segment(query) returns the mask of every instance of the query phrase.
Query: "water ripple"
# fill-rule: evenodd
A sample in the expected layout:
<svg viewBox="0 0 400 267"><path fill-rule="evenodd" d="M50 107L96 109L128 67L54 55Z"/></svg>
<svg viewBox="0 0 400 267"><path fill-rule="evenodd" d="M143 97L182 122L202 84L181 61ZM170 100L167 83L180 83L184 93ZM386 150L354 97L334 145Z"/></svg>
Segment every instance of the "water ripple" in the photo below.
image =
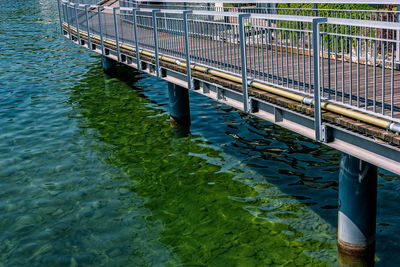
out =
<svg viewBox="0 0 400 267"><path fill-rule="evenodd" d="M185 137L169 126L166 83L130 70L120 74L124 81L103 75L97 55L60 37L56 2L48 0L1 1L0 18L0 172L0 263L7 266L80 265L110 266L119 265L144 266L192 265L221 266L238 265L253 266L294 264L301 265L327 265L336 263L336 243L338 152L294 133L191 93L192 125L190 134ZM400 249L397 204L400 199L400 178L381 170L379 182L377 236L379 265L383 266L399 260L396 252Z"/></svg>

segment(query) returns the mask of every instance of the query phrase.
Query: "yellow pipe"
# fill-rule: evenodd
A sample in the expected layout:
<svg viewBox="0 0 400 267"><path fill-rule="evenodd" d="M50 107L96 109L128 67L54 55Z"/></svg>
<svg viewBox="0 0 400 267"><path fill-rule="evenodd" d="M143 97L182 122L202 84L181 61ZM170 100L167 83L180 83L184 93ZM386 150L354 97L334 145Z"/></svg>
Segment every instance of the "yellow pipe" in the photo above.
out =
<svg viewBox="0 0 400 267"><path fill-rule="evenodd" d="M142 54L150 57L154 57L154 55L150 52L142 50L139 50L139 54Z"/></svg>
<svg viewBox="0 0 400 267"><path fill-rule="evenodd" d="M239 83L242 83L242 79L240 77L232 75L222 72L210 69L208 69L208 73L215 76L222 78Z"/></svg>
<svg viewBox="0 0 400 267"><path fill-rule="evenodd" d="M194 70L206 73L208 70L208 68L196 65L192 65Z"/></svg>
<svg viewBox="0 0 400 267"><path fill-rule="evenodd" d="M390 129L397 132L399 125L387 120L356 111L327 102L321 102L321 109L329 111L355 119L380 127L386 129ZM304 96L291 92L277 88L258 82L252 82L251 86L258 89L299 102L303 102L305 98ZM205 73L241 84L242 84L242 78L238 76L226 73L208 68L192 64L191 69ZM186 68L186 63L166 56L160 56L159 59L163 61L178 65ZM139 50L139 54L141 54L150 57L154 57L153 53L143 50ZM120 47L129 50L133 50L132 46L121 44ZM103 43L115 46L115 42L107 40ZM94 35L91 39L101 40L98 36ZM76 33L76 29L71 27L71 31ZM88 35L82 32L84 37ZM68 27L65 23L64 27Z"/></svg>
<svg viewBox="0 0 400 267"><path fill-rule="evenodd" d="M305 97L300 95L284 90L280 89L257 82L253 82L251 85L251 86L268 92L285 97L289 99L296 100L294 101L302 102L304 98Z"/></svg>
<svg viewBox="0 0 400 267"><path fill-rule="evenodd" d="M132 49L128 46L123 44L122 44L121 43L120 48L128 50Z"/></svg>
<svg viewBox="0 0 400 267"><path fill-rule="evenodd" d="M352 118L369 123L370 124L386 129L390 129L389 128L392 123L389 121L379 118L363 113L352 110L330 103L326 102L322 102L321 105L322 109L326 110L346 116Z"/></svg>

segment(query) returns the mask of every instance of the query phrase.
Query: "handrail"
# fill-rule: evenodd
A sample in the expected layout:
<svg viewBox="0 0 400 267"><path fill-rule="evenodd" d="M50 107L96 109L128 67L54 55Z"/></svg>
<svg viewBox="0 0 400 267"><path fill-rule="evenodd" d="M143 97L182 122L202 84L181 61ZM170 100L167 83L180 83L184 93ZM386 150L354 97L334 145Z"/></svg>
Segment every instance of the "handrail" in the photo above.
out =
<svg viewBox="0 0 400 267"><path fill-rule="evenodd" d="M293 4L298 3L323 4L336 4L339 2L336 0L227 0L229 1L223 0L203 0L200 2L207 3L224 3L245 4L254 3L258 4L275 3L289 3ZM400 4L400 0L341 0L340 3L347 4L380 4L378 5L385 4ZM161 3L159 2L168 3L199 3L199 0L149 0L148 2Z"/></svg>
<svg viewBox="0 0 400 267"><path fill-rule="evenodd" d="M191 14L196 15L221 16L232 17L236 17L240 14L249 14L249 18L255 19L276 20L281 21L304 22L312 22L316 18L321 18L318 16L298 16L290 15L268 14L249 13L237 12L229 12L211 11L193 10ZM371 27L371 22L369 21L353 19L327 18L328 19L327 23L331 24L351 26L366 27ZM382 28L390 30L399 30L399 22L374 21L373 28ZM161 9L157 8L158 13L175 14L182 14L183 10L171 9ZM141 8L136 10L143 12L151 13L154 9L146 8ZM136 8L122 7L121 6L120 10L131 11ZM112 10L112 7L104 6L104 9ZM69 0L62 0L65 1Z"/></svg>
<svg viewBox="0 0 400 267"><path fill-rule="evenodd" d="M393 22L377 21L373 21L373 25L371 25L371 21L360 20L352 19L343 19L331 18L327 18L327 23L330 24L341 25L350 26L363 27L380 28L388 30L399 30L400 28L399 22Z"/></svg>

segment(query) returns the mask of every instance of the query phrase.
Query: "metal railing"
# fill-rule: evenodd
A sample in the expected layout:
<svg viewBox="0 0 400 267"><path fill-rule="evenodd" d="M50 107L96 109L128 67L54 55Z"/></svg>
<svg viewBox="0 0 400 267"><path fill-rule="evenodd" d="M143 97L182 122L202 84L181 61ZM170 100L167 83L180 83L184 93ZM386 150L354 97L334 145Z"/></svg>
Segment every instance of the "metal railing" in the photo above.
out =
<svg viewBox="0 0 400 267"><path fill-rule="evenodd" d="M69 2L77 4L81 4L96 5L100 3L102 1L100 0L70 0Z"/></svg>
<svg viewBox="0 0 400 267"><path fill-rule="evenodd" d="M229 4L229 1L225 1L228 6L222 5L218 5L208 2L201 1L197 3L190 2L186 3L171 1L157 1L153 3L150 1L124 0L120 0L120 6L123 7L170 9L200 10L220 12L238 12L260 14L274 14L285 15L308 16L315 16L335 18L356 19L379 21L398 21L398 17L399 11L397 7L393 10L394 5L391 5L392 9L389 9L382 4L375 5L375 7L363 5L364 9L361 9L357 0L351 1L346 7L352 9L340 8L342 7L333 8L329 8L329 6L315 4L312 6L306 7L302 6L290 7L279 7L279 1L264 1L272 3L259 3L257 4L251 1L241 1L244 2L248 2L248 4L244 5L240 3L236 4ZM297 4L303 4L309 1L297 1ZM332 1L332 5L337 5L337 2ZM380 3L378 0L376 3Z"/></svg>
<svg viewBox="0 0 400 267"><path fill-rule="evenodd" d="M366 20L354 19L326 18L313 16L287 15L256 13L218 12L197 10L184 12L177 10L138 9L125 7L109 7L75 4L65 0L60 0L60 21L67 24L70 38L72 28L77 30L76 38L80 41L79 32L84 32L91 36L99 36L101 40L101 52L105 53L104 44L107 40L117 42L115 54L121 59L119 48L121 44L131 45L135 51L142 49L155 53L157 69L159 64L157 55L166 56L193 64L219 70L242 78L244 98L244 110L248 109L248 100L247 87L256 81L313 97L318 127L322 124L317 118L322 113L318 108L321 101L334 103L400 123L400 93L398 64L397 60L399 23L388 21L377 21L372 24ZM140 55L136 53L139 68Z"/></svg>

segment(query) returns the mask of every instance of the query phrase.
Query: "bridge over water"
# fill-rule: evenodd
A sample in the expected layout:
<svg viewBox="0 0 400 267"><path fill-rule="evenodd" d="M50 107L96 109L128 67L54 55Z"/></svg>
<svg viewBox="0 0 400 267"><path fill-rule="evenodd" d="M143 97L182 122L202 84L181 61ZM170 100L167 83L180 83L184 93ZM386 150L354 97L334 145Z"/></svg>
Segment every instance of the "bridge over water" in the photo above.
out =
<svg viewBox="0 0 400 267"><path fill-rule="evenodd" d="M353 4L392 4L388 7L364 6L352 10L319 8L318 3L336 3L332 1L301 1L314 4L312 8L280 8L276 3L299 2L290 0L274 1L202 1L202 6L193 1L150 1L142 2L130 0L111 1L83 0L58 0L62 34L76 43L103 55L103 67L105 71L112 71L117 61L169 82L169 88L171 120L179 124L190 126L190 118L188 90L192 90L216 100L321 142L343 152L339 182L339 250L345 254L367 256L367 261L373 261L374 238L375 234L377 166L400 175L400 11L395 7L400 1L374 1L370 0L348 1Z"/></svg>

